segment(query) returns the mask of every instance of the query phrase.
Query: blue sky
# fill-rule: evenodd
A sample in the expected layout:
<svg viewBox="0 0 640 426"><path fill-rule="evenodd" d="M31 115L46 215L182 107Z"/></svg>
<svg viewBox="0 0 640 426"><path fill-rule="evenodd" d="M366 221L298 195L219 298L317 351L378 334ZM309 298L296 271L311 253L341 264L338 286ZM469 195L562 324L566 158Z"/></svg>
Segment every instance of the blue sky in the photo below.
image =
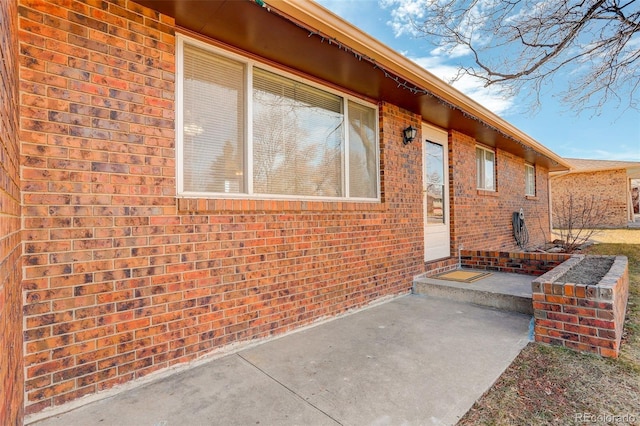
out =
<svg viewBox="0 0 640 426"><path fill-rule="evenodd" d="M590 109L577 114L553 97L553 87L542 95L540 109L531 112L524 94L510 98L501 97L496 91L482 88L480 84L470 79L465 79L453 85L461 91L479 102L561 156L571 158L635 161L640 161L640 111L617 105L606 106L597 116ZM446 79L454 72L457 59L438 55L431 43L406 31L399 30L398 23L405 19L407 14L415 14L418 1L410 0L316 0L322 5L344 19L422 66L437 76ZM562 75L554 79L554 86L563 87Z"/></svg>

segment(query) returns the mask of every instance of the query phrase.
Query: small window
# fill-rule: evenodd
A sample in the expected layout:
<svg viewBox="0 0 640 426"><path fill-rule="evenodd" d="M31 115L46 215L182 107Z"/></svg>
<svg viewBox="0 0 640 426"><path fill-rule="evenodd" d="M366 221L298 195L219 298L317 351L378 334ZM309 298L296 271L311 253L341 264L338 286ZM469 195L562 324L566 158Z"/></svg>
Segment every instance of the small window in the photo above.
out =
<svg viewBox="0 0 640 426"><path fill-rule="evenodd" d="M495 191L496 187L495 180L495 153L488 149L481 147L476 147L477 182L477 188L482 190Z"/></svg>
<svg viewBox="0 0 640 426"><path fill-rule="evenodd" d="M535 167L529 164L525 164L525 196L536 196L535 171Z"/></svg>

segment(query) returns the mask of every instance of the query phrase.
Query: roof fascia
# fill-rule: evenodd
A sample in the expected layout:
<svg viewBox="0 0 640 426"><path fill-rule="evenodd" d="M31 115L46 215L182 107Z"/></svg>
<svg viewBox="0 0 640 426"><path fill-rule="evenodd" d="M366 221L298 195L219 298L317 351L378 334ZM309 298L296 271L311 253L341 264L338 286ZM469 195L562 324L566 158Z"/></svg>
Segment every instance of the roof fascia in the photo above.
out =
<svg viewBox="0 0 640 426"><path fill-rule="evenodd" d="M272 6L292 19L314 27L319 31L333 38L377 62L382 66L408 81L431 92L435 95L452 104L457 106L467 113L520 141L537 152L551 159L567 169L571 168L570 164L564 159L497 115L412 61L331 12L322 6L312 1L288 0L271 0L266 7Z"/></svg>

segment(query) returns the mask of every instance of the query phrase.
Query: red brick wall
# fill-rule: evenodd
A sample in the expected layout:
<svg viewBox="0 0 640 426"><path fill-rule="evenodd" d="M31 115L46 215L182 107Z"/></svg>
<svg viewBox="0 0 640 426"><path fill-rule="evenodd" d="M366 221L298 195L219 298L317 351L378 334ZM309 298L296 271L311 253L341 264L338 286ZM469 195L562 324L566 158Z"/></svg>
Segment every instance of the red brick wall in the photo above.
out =
<svg viewBox="0 0 640 426"><path fill-rule="evenodd" d="M588 206L592 198L596 200L599 207L599 213L595 219L596 226L615 227L626 227L629 221L628 214L628 179L625 169L586 173L576 173L555 177L551 180L552 196L552 201L555 206L567 201L572 194L575 203L580 208L586 200ZM557 220L554 216L554 227L560 226Z"/></svg>
<svg viewBox="0 0 640 426"><path fill-rule="evenodd" d="M404 147L400 131L410 123L418 125L418 118L389 104L380 105L383 203L338 203L240 200L179 200L175 198L174 103L174 37L172 20L130 2L20 1L22 104L25 247L26 398L28 414L197 358L227 344L270 336L371 302L381 297L410 291L413 276L424 272L423 255L421 172L419 143Z"/></svg>
<svg viewBox="0 0 640 426"><path fill-rule="evenodd" d="M458 132L452 132L450 136L449 152L450 160L450 195L453 199L452 204L451 227L453 246L452 253L456 253L461 245L468 250L521 251L513 237L512 220L512 213L523 208L529 236L528 248L532 248L549 241L549 214L548 175L546 169L536 165L536 197L525 197L525 163L523 159L501 150L496 151L496 192L477 190L476 177L476 156L475 151L476 143L474 139Z"/></svg>
<svg viewBox="0 0 640 426"><path fill-rule="evenodd" d="M21 237L19 156L18 111L18 78L17 1L13 0L0 1L0 130L0 199L0 425L22 425L23 411L23 400L22 319L22 296L21 287L22 273L20 259L22 255Z"/></svg>

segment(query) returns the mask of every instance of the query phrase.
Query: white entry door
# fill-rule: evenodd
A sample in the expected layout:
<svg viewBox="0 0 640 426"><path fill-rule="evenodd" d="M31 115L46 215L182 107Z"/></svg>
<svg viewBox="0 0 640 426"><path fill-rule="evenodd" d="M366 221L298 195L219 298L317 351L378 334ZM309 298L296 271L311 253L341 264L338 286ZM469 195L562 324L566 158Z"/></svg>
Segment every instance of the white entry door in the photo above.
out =
<svg viewBox="0 0 640 426"><path fill-rule="evenodd" d="M448 135L446 131L423 124L422 129L423 157L423 191L424 213L425 257L425 261L429 261L449 257L450 253L449 195L448 150Z"/></svg>

